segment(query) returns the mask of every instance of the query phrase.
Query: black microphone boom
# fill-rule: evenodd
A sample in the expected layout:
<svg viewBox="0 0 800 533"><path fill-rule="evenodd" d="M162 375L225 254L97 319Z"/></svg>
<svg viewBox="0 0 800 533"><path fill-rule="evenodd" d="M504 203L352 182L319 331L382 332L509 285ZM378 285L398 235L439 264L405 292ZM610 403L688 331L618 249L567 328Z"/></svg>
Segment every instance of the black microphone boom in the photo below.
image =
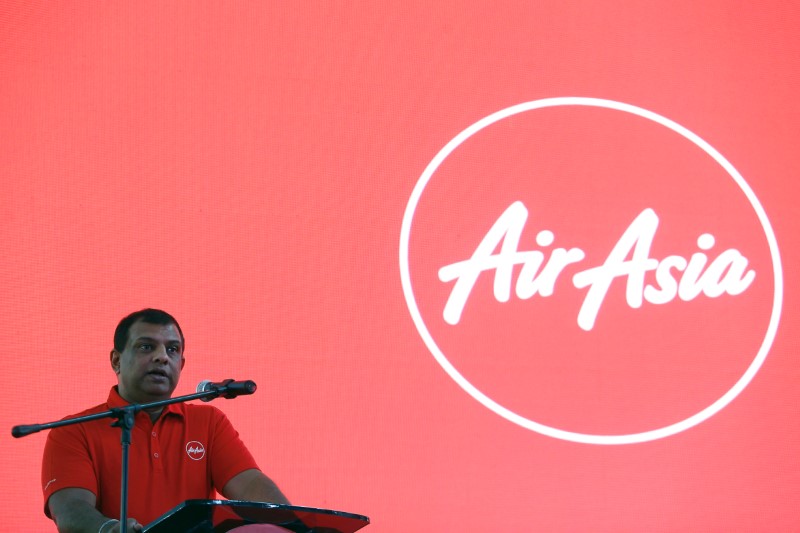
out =
<svg viewBox="0 0 800 533"><path fill-rule="evenodd" d="M210 401L214 398L221 396L227 399L231 399L241 395L248 395L252 394L256 391L257 387L255 382L251 380L241 381L235 381L232 379L227 379L223 381L215 383L208 380L201 381L197 387L196 392L206 392L215 391L218 395L202 398L202 401Z"/></svg>

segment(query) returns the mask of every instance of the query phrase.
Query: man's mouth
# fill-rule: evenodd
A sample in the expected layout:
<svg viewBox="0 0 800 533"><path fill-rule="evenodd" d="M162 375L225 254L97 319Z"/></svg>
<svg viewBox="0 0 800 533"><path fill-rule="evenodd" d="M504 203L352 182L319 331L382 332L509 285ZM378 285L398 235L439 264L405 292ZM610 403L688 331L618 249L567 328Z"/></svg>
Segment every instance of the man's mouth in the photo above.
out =
<svg viewBox="0 0 800 533"><path fill-rule="evenodd" d="M147 372L146 376L152 377L156 379L167 379L169 378L168 374L165 371L161 370L155 369Z"/></svg>

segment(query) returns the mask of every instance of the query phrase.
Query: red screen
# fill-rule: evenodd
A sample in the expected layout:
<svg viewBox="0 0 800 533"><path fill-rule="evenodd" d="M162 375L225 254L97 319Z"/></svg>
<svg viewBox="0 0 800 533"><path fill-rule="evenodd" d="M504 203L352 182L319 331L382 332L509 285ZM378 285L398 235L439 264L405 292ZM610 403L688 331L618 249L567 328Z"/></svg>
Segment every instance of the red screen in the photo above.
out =
<svg viewBox="0 0 800 533"><path fill-rule="evenodd" d="M94 4L3 2L0 6L0 162L3 184L0 200L0 337L5 340L0 480L9 493L1 505L7 531L53 531L43 512L39 471L46 433L13 440L11 426L55 420L104 401L115 378L108 361L114 327L123 315L149 306L175 314L186 337L186 365L176 394L191 394L200 380L253 379L260 387L254 396L218 401L264 470L296 504L368 515L370 532L450 531L788 531L800 529L800 449L797 285L800 103L800 10L785 3L680 2L420 2L278 3L149 2Z"/></svg>

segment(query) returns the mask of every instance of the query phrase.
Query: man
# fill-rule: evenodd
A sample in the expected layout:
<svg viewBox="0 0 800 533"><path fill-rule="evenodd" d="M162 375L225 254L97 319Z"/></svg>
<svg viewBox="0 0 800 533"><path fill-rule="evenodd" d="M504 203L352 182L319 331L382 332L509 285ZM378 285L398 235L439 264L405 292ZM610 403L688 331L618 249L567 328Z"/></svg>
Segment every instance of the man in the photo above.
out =
<svg viewBox="0 0 800 533"><path fill-rule="evenodd" d="M180 403L137 413L132 434L129 465L128 531L141 531L142 527L186 499L213 499L215 489L227 499L283 503L289 503L275 484L261 472L224 414L213 406ZM110 533L119 531L121 467L120 428L110 426L110 418L53 429L48 436L43 459L42 478L46 514L54 520L60 532ZM185 361L183 334L176 320L165 311L146 309L123 318L116 329L110 361L119 383L111 389L107 402L75 416L100 412L132 403L142 404L170 398L177 385Z"/></svg>

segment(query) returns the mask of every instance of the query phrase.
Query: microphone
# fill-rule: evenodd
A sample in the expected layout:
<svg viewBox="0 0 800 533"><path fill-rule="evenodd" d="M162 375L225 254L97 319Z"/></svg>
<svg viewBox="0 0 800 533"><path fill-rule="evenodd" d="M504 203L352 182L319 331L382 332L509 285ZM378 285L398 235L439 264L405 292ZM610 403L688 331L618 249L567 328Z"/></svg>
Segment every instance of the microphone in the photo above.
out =
<svg viewBox="0 0 800 533"><path fill-rule="evenodd" d="M255 382L251 380L241 381L235 381L232 379L227 379L223 381L215 383L208 380L201 381L196 388L196 393L213 391L218 393L215 395L201 398L202 401L207 402L219 396L222 396L227 399L231 399L241 395L248 395L252 394L256 391L257 387Z"/></svg>

